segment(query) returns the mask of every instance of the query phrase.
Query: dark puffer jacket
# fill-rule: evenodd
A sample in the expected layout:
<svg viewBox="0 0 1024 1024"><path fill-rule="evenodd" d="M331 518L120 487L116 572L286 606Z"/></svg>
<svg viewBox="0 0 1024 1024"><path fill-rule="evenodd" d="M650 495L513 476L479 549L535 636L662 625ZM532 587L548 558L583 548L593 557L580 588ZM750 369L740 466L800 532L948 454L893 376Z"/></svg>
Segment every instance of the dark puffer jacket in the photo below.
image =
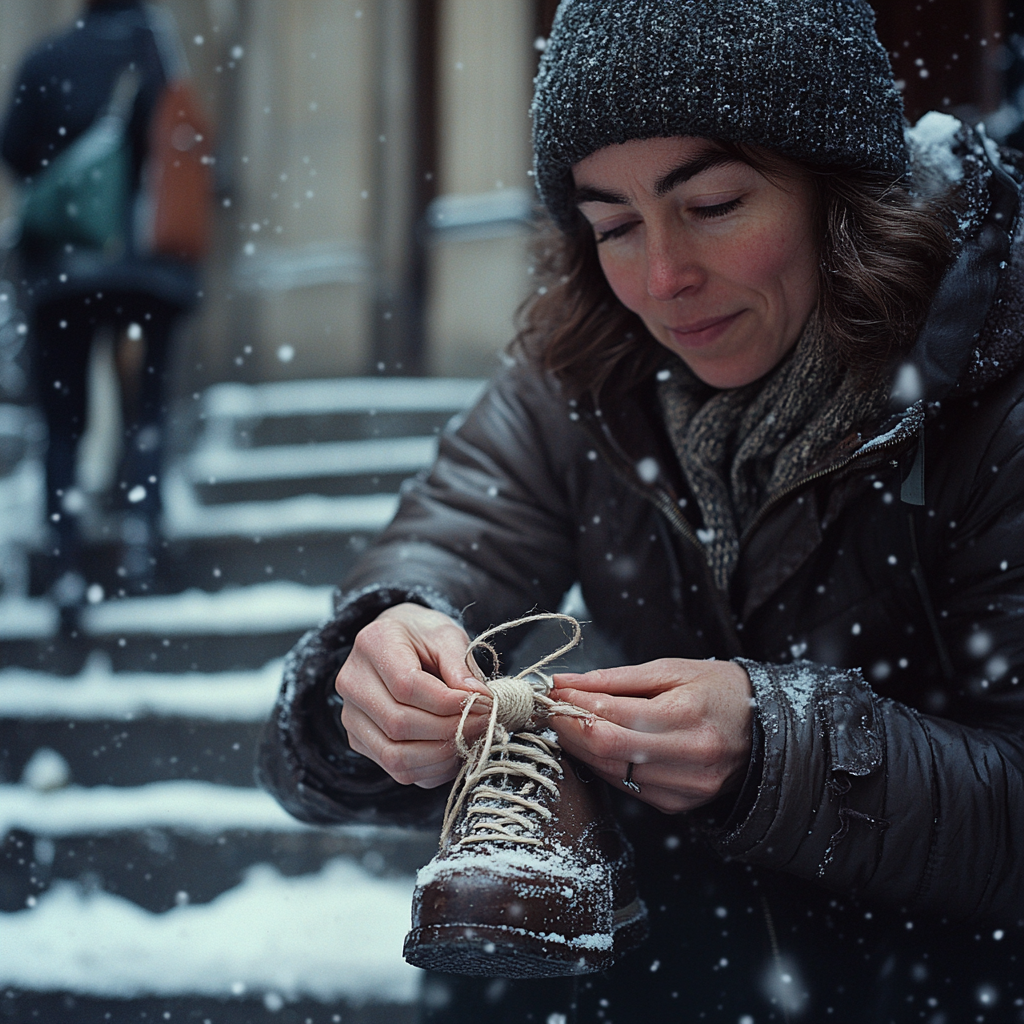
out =
<svg viewBox="0 0 1024 1024"><path fill-rule="evenodd" d="M294 815L314 822L426 822L444 796L399 786L346 745L331 684L357 630L394 602L414 600L461 618L470 634L534 608L554 608L577 579L594 622L618 643L625 664L665 657L742 658L755 687L758 742L741 798L688 817L737 877L790 876L789 911L832 914L822 888L856 901L856 921L891 912L905 918L984 922L985 936L1021 935L1024 924L1024 375L1024 251L1009 237L1017 222L1018 187L1004 169L988 164L984 176L985 198L957 261L946 275L911 359L920 399L897 410L876 436L851 442L797 485L768 503L746 533L730 594L721 594L711 580L687 491L658 415L653 386L604 409L564 400L557 385L523 361L508 365L466 420L444 435L434 469L406 487L398 516L349 577L334 620L302 640L289 659L284 687L259 755L261 780ZM636 835L665 837L673 850L687 826L632 803L625 811ZM956 947L982 933L965 924L948 940ZM709 907L725 898L716 880L701 898ZM849 920L828 941L856 942Z"/></svg>

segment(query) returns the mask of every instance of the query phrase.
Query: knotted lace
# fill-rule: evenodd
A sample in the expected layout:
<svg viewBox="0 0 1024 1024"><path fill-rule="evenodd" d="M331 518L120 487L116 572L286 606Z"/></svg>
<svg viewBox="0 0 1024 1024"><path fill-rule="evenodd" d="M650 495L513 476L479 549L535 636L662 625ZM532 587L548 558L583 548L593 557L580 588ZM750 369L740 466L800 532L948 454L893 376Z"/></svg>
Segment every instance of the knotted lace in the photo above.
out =
<svg viewBox="0 0 1024 1024"><path fill-rule="evenodd" d="M489 699L483 693L468 696L456 733L456 749L464 761L448 798L440 840L443 847L462 811L466 808L466 829L456 845L496 841L535 846L543 841L534 834L540 821L550 820L553 813L538 800L544 790L557 800L560 791L554 777L562 776L557 740L528 728L536 717L548 718L560 715L593 721L593 714L577 706L548 697L554 682L542 668L578 645L582 633L577 619L560 613L541 613L504 623L481 634L468 646L466 660L472 671L479 671L473 658L474 650L486 650L493 659L494 677L484 682L490 693L491 706L486 730L471 747L465 743L464 726L476 701ZM566 644L513 676L501 676L497 652L487 640L500 633L522 625L553 619L570 623L574 633ZM503 786L489 784L491 779L505 779Z"/></svg>

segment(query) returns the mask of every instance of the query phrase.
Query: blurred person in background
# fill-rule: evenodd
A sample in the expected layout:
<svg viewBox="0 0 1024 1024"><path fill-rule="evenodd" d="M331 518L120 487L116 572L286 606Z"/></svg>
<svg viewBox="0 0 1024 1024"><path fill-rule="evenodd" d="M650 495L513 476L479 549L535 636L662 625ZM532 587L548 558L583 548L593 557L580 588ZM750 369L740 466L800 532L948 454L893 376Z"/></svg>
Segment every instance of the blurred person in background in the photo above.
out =
<svg viewBox="0 0 1024 1024"><path fill-rule="evenodd" d="M558 602L577 580L593 621L620 649L617 666L555 677L551 696L596 716L550 718L548 739L608 786L637 855L639 891L650 911L651 935L641 952L577 982L562 1007L534 1003L534 1020L575 1007L580 1021L980 1021L1024 1018L1024 387L1024 277L1019 235L1021 159L949 115L930 113L912 129L864 0L563 0L540 64L533 109L536 184L553 224L539 287L510 360L475 409L443 436L434 468L405 487L397 516L344 581L333 619L296 646L260 752L260 778L290 812L310 822L436 823L467 748L484 727L466 697L484 689L466 667L468 636ZM567 923L582 892L559 872L576 851L548 839L573 812L553 796L538 814L509 752L421 880L413 917L437 917L438 960L509 972L578 938L579 965L618 944L617 917L599 934L514 926L525 910L500 898L504 876L527 872L531 906L564 906ZM495 1004L489 1020L523 1019Z"/></svg>
<svg viewBox="0 0 1024 1024"><path fill-rule="evenodd" d="M61 610L63 625L73 628L88 585L83 570L79 522L85 499L76 484L76 452L86 425L90 352L99 330L113 331L122 393L123 449L114 498L120 525L119 574L128 592L145 593L154 585L161 508L159 478L164 439L167 370L175 327L198 300L198 261L203 245L154 244L154 218L169 216L167 209L154 210L154 177L167 184L156 161L172 154L167 168L194 160L204 139L185 122L198 117L170 91L187 73L168 13L135 0L91 0L71 29L41 43L25 60L16 79L0 141L3 159L24 184L27 197L20 244L21 283L31 322L31 355L37 398L45 414L50 439L46 457L46 505L51 534L50 594ZM200 193L185 206L204 202Z"/></svg>

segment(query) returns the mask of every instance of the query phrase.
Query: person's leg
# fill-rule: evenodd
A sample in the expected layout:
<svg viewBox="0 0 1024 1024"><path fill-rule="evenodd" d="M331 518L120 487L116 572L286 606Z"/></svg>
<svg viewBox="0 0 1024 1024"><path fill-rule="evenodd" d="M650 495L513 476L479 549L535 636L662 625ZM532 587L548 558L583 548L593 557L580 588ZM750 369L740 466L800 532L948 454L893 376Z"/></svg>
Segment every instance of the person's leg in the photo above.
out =
<svg viewBox="0 0 1024 1024"><path fill-rule="evenodd" d="M161 509L159 482L164 445L167 408L167 374L172 335L179 315L177 310L165 303L150 299L138 302L136 318L132 322L141 328L144 352L133 409L126 410L125 429L126 454L124 479L129 488L140 485L146 489L146 497L142 503L146 516L156 523Z"/></svg>
<svg viewBox="0 0 1024 1024"><path fill-rule="evenodd" d="M118 478L119 493L125 510L123 567L130 582L139 583L138 589L148 590L152 579L160 527L160 476L164 445L166 409L166 375L172 335L179 313L177 309L157 299L135 295L114 298L115 324L129 353L141 350L141 358L120 359L119 365L130 372L122 377L124 432L124 454Z"/></svg>
<svg viewBox="0 0 1024 1024"><path fill-rule="evenodd" d="M49 435L46 459L46 514L54 539L50 549L53 568L52 581L57 584L68 573L80 575L81 543L77 517L81 504L75 484L76 455L79 441L86 427L88 362L92 338L96 328L94 311L80 299L45 304L34 312L32 327L32 363L38 401L46 419ZM77 603L82 595L72 595L70 583L57 597L60 603Z"/></svg>

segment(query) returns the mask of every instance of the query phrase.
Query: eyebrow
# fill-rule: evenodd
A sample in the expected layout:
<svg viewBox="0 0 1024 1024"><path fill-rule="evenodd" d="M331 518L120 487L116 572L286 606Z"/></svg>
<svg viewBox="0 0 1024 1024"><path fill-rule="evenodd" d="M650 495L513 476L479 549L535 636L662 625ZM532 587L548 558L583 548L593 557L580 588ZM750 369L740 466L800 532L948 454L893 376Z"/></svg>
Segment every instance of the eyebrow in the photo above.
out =
<svg viewBox="0 0 1024 1024"><path fill-rule="evenodd" d="M686 161L664 175L655 182L654 193L659 198L667 194L680 184L714 167L741 162L737 157L720 149L709 149ZM615 205L628 205L629 200L624 194L590 186L583 186L575 189L572 194L572 204L577 206L587 202L597 202Z"/></svg>
<svg viewBox="0 0 1024 1024"><path fill-rule="evenodd" d="M722 150L716 148L707 150L669 172L655 183L654 194L660 198L665 195L678 185L712 168L728 164L741 162L737 157Z"/></svg>

